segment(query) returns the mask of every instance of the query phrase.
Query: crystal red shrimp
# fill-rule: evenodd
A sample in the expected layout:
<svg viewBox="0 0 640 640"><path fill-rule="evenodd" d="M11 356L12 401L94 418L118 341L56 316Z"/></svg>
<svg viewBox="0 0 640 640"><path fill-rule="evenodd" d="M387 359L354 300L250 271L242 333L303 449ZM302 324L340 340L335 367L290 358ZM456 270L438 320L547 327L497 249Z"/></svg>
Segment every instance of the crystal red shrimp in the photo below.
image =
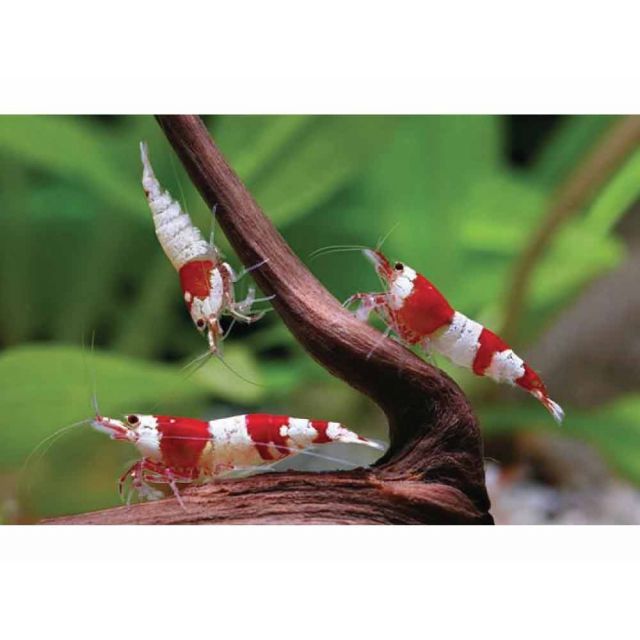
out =
<svg viewBox="0 0 640 640"><path fill-rule="evenodd" d="M165 253L178 273L185 302L195 325L200 332L207 334L210 352L215 353L219 352L222 331L220 323L220 315L227 314L240 321L250 323L259 319L265 314L248 315L255 300L255 290L251 287L245 300L236 302L233 284L251 269L246 270L238 277L229 264L221 260L219 252L213 243L205 241L199 229L194 226L188 213L182 211L179 203L174 200L168 191L163 191L150 163L146 143L141 143L140 148L143 167L142 183L153 218L156 234Z"/></svg>
<svg viewBox="0 0 640 640"><path fill-rule="evenodd" d="M209 421L190 418L156 415L132 414L121 420L96 415L91 425L97 430L108 435L113 439L133 443L143 457L124 473L119 482L120 493L129 477L140 498L155 498L159 492L148 486L148 482L169 484L182 505L177 483L191 483L198 480L214 478L222 473L241 468L254 467L259 470L261 465L278 461L316 445L334 442L359 444L381 449L381 445L358 435L339 423L263 414L241 415Z"/></svg>
<svg viewBox="0 0 640 640"><path fill-rule="evenodd" d="M362 252L374 265L387 290L380 293L359 293L346 300L346 306L357 300L360 304L355 315L366 322L371 311L378 313L388 326L387 331L393 330L403 342L413 345L418 344L427 352L432 351L442 354L455 364L472 370L475 374L488 377L496 381L519 386L540 401L559 424L563 420L564 413L561 407L551 399L539 375L493 332L454 309L430 281L410 267L397 261L393 266L379 250L366 249Z"/></svg>

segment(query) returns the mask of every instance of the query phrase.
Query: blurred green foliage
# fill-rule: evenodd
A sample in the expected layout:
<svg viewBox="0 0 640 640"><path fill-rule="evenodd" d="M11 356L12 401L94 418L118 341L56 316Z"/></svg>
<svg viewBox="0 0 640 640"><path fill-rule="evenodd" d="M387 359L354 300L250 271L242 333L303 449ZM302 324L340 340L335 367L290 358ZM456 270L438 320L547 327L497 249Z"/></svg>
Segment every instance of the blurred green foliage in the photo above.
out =
<svg viewBox="0 0 640 640"><path fill-rule="evenodd" d="M56 429L90 416L93 378L102 412L155 411L214 416L259 409L338 420L383 436L382 417L370 403L328 375L301 351L274 313L250 328L236 326L227 346L227 360L241 377L214 361L189 378L181 367L206 349L183 307L177 278L157 243L140 184L138 141L147 139L157 174L206 233L212 223L210 215L151 117L17 117L0 117L0 345L0 489L7 521L15 511L24 520L117 504L115 482L133 451L81 426L68 431L42 455L34 455L24 469L26 454ZM309 262L310 252L330 244L373 244L392 230L383 248L390 257L401 259L432 279L457 308L494 328L500 324L507 282L516 260L541 218L552 193L612 121L612 117L584 116L563 118L528 167L513 167L506 154L505 118L489 116L382 117L378 116L215 116L206 121L224 153L292 247L338 299L377 287L375 275L359 254L339 253ZM535 273L518 348L529 342L595 276L619 264L625 250L611 229L640 193L640 151L613 176L594 202L560 230ZM640 482L640 400L629 397L596 415L584 416L567 408L566 432L593 441L616 467ZM486 433L552 426L544 410L528 398L518 404L482 406ZM474 399L492 384L446 366ZM221 233L216 242L237 263ZM94 331L96 349L83 348Z"/></svg>

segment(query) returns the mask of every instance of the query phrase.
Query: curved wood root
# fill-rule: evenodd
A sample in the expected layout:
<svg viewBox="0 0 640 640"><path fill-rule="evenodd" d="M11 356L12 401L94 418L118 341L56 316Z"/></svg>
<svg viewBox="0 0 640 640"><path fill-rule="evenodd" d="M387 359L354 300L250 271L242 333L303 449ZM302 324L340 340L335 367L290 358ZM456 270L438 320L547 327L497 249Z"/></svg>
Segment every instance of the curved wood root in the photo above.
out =
<svg viewBox="0 0 640 640"><path fill-rule="evenodd" d="M389 420L390 449L371 469L321 473L269 473L238 480L226 480L184 491L185 510L181 509L175 498L53 520L57 524L282 523L420 524L492 523L484 480L482 444L477 422L463 393L447 375L429 365L393 340L380 340L380 334L348 313L322 286L295 255L263 213L223 157L197 116L162 116L157 119L197 187L209 205L218 204L217 219L245 266L269 260L252 274L267 295L276 294L272 304L302 346L325 368L378 403Z"/></svg>

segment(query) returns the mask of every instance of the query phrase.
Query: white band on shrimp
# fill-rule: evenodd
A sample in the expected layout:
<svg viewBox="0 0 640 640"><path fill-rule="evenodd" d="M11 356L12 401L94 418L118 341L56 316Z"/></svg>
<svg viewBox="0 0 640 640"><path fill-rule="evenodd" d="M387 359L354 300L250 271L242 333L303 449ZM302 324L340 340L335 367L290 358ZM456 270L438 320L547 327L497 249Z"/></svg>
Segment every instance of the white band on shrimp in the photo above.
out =
<svg viewBox="0 0 640 640"><path fill-rule="evenodd" d="M430 338L430 346L447 357L456 365L471 368L479 347L479 338L484 326L466 317L463 313L456 312L450 325L439 335L435 335Z"/></svg>
<svg viewBox="0 0 640 640"><path fill-rule="evenodd" d="M145 143L141 143L140 148L143 167L143 175L142 182L153 217L156 234L165 253L178 272L187 263L197 258L210 256L214 253L211 245L204 239L199 229L194 226L188 213L182 211L179 203L174 200L168 191L163 191L155 175L149 160L147 147Z"/></svg>

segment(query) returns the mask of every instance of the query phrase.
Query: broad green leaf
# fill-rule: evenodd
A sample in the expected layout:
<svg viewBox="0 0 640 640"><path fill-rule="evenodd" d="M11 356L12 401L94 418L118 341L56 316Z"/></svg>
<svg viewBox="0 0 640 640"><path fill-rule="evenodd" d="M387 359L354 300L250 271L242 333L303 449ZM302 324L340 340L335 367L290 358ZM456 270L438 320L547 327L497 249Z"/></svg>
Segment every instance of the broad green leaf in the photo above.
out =
<svg viewBox="0 0 640 640"><path fill-rule="evenodd" d="M500 168L501 133L497 118L487 116L461 117L417 116L400 119L393 143L374 159L369 167L357 180L352 188L287 229L288 236L297 252L304 257L314 250L327 245L350 243L373 245L391 231L384 245L384 252L394 259L402 260L424 273L440 286L453 290L458 282L461 251L459 238L462 213L468 214L461 206L470 191ZM379 286L370 265L358 254L336 254L313 261L312 268L337 296L342 298L367 286Z"/></svg>
<svg viewBox="0 0 640 640"><path fill-rule="evenodd" d="M198 369L190 378L204 388L215 389L217 397L239 403L249 403L253 404L264 397L267 390L266 382L254 354L242 344L234 343L225 343L224 348L223 359L215 358L210 358L205 365Z"/></svg>
<svg viewBox="0 0 640 640"><path fill-rule="evenodd" d="M291 399L288 395L295 390L308 386L305 383L309 378L300 357L294 360L290 358L285 361L272 361L264 365L265 378L268 385L270 399L282 402L286 402ZM293 415L291 408L285 409Z"/></svg>
<svg viewBox="0 0 640 640"><path fill-rule="evenodd" d="M287 224L327 201L363 170L367 162L387 144L396 126L395 117L369 116L283 116L271 118L258 129L258 136L248 149L244 141L242 153L235 152L226 145L230 158L236 157L239 164L238 170L252 193L274 222L279 225ZM222 146L224 150L224 126L237 126L239 118L230 118L219 124L218 135L223 141Z"/></svg>
<svg viewBox="0 0 640 640"><path fill-rule="evenodd" d="M379 235L385 234L397 225L389 237L385 246L388 254L409 264L429 277L443 287L455 285L461 250L459 239L460 224L465 217L456 214L456 210L475 186L496 171L499 166L500 132L496 119L484 116L463 117L462 116L409 118L403 121L403 128L396 137L394 147L375 164L368 180L370 210L369 218L378 218Z"/></svg>
<svg viewBox="0 0 640 640"><path fill-rule="evenodd" d="M123 214L100 217L87 229L81 243L58 256L47 254L40 257L40 269L47 269L49 261L53 259L64 261L71 273L64 282L71 282L74 286L62 287L62 281L52 286L57 293L55 318L51 328L57 340L78 345L82 336L88 336L95 330L98 338L111 340L128 317L131 306L141 286L141 277L144 270L139 266L148 264L152 250L157 250L157 242L142 229L132 226L130 217Z"/></svg>
<svg viewBox="0 0 640 640"><path fill-rule="evenodd" d="M218 143L239 176L249 185L254 184L261 173L269 173L272 166L287 149L306 128L313 125L314 116L306 115L293 115L289 116L223 116L217 120L215 134Z"/></svg>
<svg viewBox="0 0 640 640"><path fill-rule="evenodd" d="M537 187L505 172L491 176L475 185L468 195L456 208L455 215L461 219L461 230L460 239L465 248L475 252L490 253L505 256L512 260L519 254L532 231L538 223L546 204L545 194Z"/></svg>
<svg viewBox="0 0 640 640"><path fill-rule="evenodd" d="M52 330L56 316L63 311L64 299L73 290L78 271L78 265L86 253L86 240L90 227L88 220L81 222L62 216L58 221L51 218L38 221L32 220L28 221L31 251L25 275L29 282L28 288L30 292L29 306L31 315L32 334L45 338L53 337ZM98 277L95 284L99 286ZM37 246L41 249L33 251Z"/></svg>
<svg viewBox="0 0 640 640"><path fill-rule="evenodd" d="M244 178L244 174L237 170L238 163L242 164L242 157L248 157L257 140L270 138L269 129L278 126L276 122L288 120L290 116L268 115L221 115L214 117L209 129L217 144L235 170ZM300 116L293 116L292 119L296 119Z"/></svg>
<svg viewBox="0 0 640 640"><path fill-rule="evenodd" d="M457 204L452 214L461 220L459 242L462 249L460 258L456 264L456 280L452 284L453 289L448 295L457 308L468 314L473 314L477 321L489 320L486 314L489 307L495 308L500 306L499 302L505 294L514 261L522 250L545 205L544 195L539 189L516 176L505 172L501 175L497 174L477 183L462 201ZM492 312L493 326L498 325L498 319Z"/></svg>
<svg viewBox="0 0 640 640"><path fill-rule="evenodd" d="M121 322L119 332L114 341L115 348L123 352L139 357L147 357L157 354L166 342L172 326L177 305L183 306L182 295L177 274L163 253L158 251L150 260L144 269L140 295L128 309ZM148 331L141 331L141 327L149 327Z"/></svg>
<svg viewBox="0 0 640 640"><path fill-rule="evenodd" d="M83 182L98 192L106 201L124 209L138 209L141 203L141 194L120 170L118 163L106 161L104 149L109 145L109 137L87 121L61 116L3 116L0 120L0 154L11 157L17 162L23 162L66 179L73 178Z"/></svg>
<svg viewBox="0 0 640 640"><path fill-rule="evenodd" d="M29 266L37 250L32 241L32 227L24 212L28 209L29 196L33 192L29 172L18 163L10 162L0 157L0 336L5 345L13 344L27 339L37 322L30 308L34 293L31 288L32 283L29 274Z"/></svg>

